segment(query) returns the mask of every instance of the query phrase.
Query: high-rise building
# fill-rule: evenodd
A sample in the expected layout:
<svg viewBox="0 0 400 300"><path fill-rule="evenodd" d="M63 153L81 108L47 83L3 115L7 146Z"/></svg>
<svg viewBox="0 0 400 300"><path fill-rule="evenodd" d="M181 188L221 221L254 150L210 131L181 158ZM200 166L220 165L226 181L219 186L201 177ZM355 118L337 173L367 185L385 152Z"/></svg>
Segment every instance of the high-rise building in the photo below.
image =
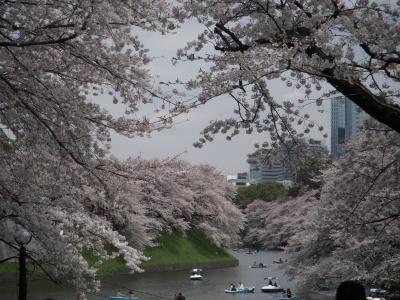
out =
<svg viewBox="0 0 400 300"><path fill-rule="evenodd" d="M247 172L241 172L243 173L238 173L235 175L228 176L227 181L236 187L244 187L249 185L249 177Z"/></svg>
<svg viewBox="0 0 400 300"><path fill-rule="evenodd" d="M344 145L346 140L357 135L362 131L363 123L369 116L350 100L342 96L336 97L331 100L331 153L334 157L338 157L344 153Z"/></svg>
<svg viewBox="0 0 400 300"><path fill-rule="evenodd" d="M275 154L270 156L268 160L264 160L263 156L255 155L249 155L247 162L249 163L249 167L250 183L257 183L265 181L280 181L287 180L294 181L294 170L289 166L285 166L283 157L279 157Z"/></svg>
<svg viewBox="0 0 400 300"><path fill-rule="evenodd" d="M309 139L309 140L303 142L304 146L297 146L294 144L289 143L288 147L282 147L281 149L273 151L271 150L264 150L248 155L249 171L250 183L257 183L265 181L277 181L281 182L290 181L295 181L296 177L296 164L302 160L300 156L317 157L321 159L324 159L328 157L328 149L325 142L320 140Z"/></svg>

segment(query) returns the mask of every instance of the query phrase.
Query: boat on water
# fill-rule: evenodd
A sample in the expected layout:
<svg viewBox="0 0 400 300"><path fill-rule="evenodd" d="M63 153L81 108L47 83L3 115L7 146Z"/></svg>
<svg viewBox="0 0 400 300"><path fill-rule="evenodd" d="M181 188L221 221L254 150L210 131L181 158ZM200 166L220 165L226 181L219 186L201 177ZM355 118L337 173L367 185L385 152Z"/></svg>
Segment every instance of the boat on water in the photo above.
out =
<svg viewBox="0 0 400 300"><path fill-rule="evenodd" d="M261 263L256 264L258 263L254 263L251 265L249 265L249 268L267 268L267 265L263 263L259 262Z"/></svg>
<svg viewBox="0 0 400 300"><path fill-rule="evenodd" d="M265 293L276 293L285 291L285 289L277 285L277 282L273 283L272 280L277 279L274 277L268 277L264 278L264 279L269 281L267 285L263 286L262 285L261 291Z"/></svg>
<svg viewBox="0 0 400 300"><path fill-rule="evenodd" d="M296 300L296 297L294 296L289 298L287 297L280 297L279 300Z"/></svg>
<svg viewBox="0 0 400 300"><path fill-rule="evenodd" d="M283 289L282 287L268 284L268 285L263 286L261 289L262 292L267 293L275 293L282 292L284 291L284 287Z"/></svg>
<svg viewBox="0 0 400 300"><path fill-rule="evenodd" d="M388 292L384 289L378 288L369 288L368 290L367 288L367 292L371 294L384 294Z"/></svg>
<svg viewBox="0 0 400 300"><path fill-rule="evenodd" d="M386 299L380 296L387 293L387 291L386 290L379 288L368 288L370 289L366 289L367 295L367 300L384 300Z"/></svg>
<svg viewBox="0 0 400 300"><path fill-rule="evenodd" d="M190 280L203 280L203 276L202 274L203 270L198 268L194 268L196 269L192 269L192 274L190 276Z"/></svg>
<svg viewBox="0 0 400 300"><path fill-rule="evenodd" d="M109 300L141 300L137 297L131 297L128 295L126 296L111 296L110 295Z"/></svg>
<svg viewBox="0 0 400 300"><path fill-rule="evenodd" d="M235 290L226 290L223 292L228 293L234 294L241 293L254 293L255 289L255 287L245 287L243 288L239 288Z"/></svg>
<svg viewBox="0 0 400 300"><path fill-rule="evenodd" d="M284 261L283 262L282 258L278 258L280 259L276 261L273 261L274 264L284 264L282 263L286 262L286 260Z"/></svg>

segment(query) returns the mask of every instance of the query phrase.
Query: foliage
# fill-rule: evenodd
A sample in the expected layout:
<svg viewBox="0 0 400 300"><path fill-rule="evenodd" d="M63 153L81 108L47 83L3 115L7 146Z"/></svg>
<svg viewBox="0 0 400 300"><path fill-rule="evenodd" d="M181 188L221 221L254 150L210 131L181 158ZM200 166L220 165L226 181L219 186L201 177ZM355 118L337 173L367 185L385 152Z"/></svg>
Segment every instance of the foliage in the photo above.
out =
<svg viewBox="0 0 400 300"><path fill-rule="evenodd" d="M275 249L288 246L292 237L306 229L309 223L318 200L314 197L315 191L310 191L296 198L284 198L271 202L266 202L257 200L248 205L245 210L247 227L247 231L243 241L247 244L258 245L260 248Z"/></svg>
<svg viewBox="0 0 400 300"><path fill-rule="evenodd" d="M324 161L320 159L314 157L310 157L304 161L297 171L296 181L296 185L304 187L308 189L318 189L323 185L321 176L323 169L326 169L330 162Z"/></svg>
<svg viewBox="0 0 400 300"><path fill-rule="evenodd" d="M291 272L302 284L315 286L328 284L333 285L342 280L349 279L358 279L377 284L393 282L393 274L398 274L400 270L399 244L400 212L399 192L400 166L399 154L400 144L400 134L376 124L371 124L366 136L361 136L347 145L347 153L331 168L323 173L325 183L314 216L311 220L308 230L300 232L291 241L294 253Z"/></svg>
<svg viewBox="0 0 400 300"><path fill-rule="evenodd" d="M139 263L146 258L141 251L162 230L185 230L194 225L214 241L222 244L230 242L232 233L240 228L241 214L225 197L230 194L229 187L213 169L205 166L193 167L186 163L172 160L147 162L139 159L122 162L108 158L111 131L130 137L145 135L153 129L169 126L173 120L157 116L155 120L137 117L138 107L148 103L163 108L169 101L171 110L175 107L169 95L164 94L154 85L146 67L150 59L135 32L139 30L154 30L165 32L175 28L179 12L172 9L166 1L129 0L125 1L46 1L35 0L31 1L7 1L0 3L0 58L1 62L0 79L1 102L0 107L0 189L0 241L15 249L19 247L15 241L15 233L22 228L32 234L33 240L28 246L28 258L40 267L55 281L73 285L78 291L95 290L100 286L95 273L103 261L118 257L124 259L131 270L140 271ZM82 254L88 251L100 259L91 266ZM108 112L105 108L117 103L121 114Z"/></svg>
<svg viewBox="0 0 400 300"><path fill-rule="evenodd" d="M227 244L234 240L241 227L241 212L226 198L232 191L231 186L211 168L206 166L192 166L185 162L175 160L155 161L147 161L136 159L121 162L114 160L102 160L102 172L80 173L81 169L77 164L68 160L57 159L58 169L52 164L43 165L43 161L39 155L27 165L26 156L20 161L15 159L15 153L9 153L6 159L1 161L4 172L0 176L3 188L13 192L3 199L0 240L17 249L14 238L16 226L28 229L33 234L33 242L28 245L30 258L43 265L49 266L48 273L56 281L62 280L74 285L78 290L95 289L99 283L96 279L96 271L104 261L117 257L123 258L131 270L140 271L139 263L146 258L142 252L145 245L152 245L151 241L161 230L186 230L194 226L206 234L214 241L221 244ZM87 250L100 258L94 266L89 265L83 254ZM116 250L111 253L108 249L109 244Z"/></svg>
<svg viewBox="0 0 400 300"><path fill-rule="evenodd" d="M281 183L272 181L265 181L267 182L262 182L245 187L241 187L237 189L236 197L234 199L234 203L244 208L256 199L268 202L273 201L277 199L285 194L285 187Z"/></svg>
<svg viewBox="0 0 400 300"><path fill-rule="evenodd" d="M105 159L109 146L111 131L131 137L144 134L152 127L148 119L141 120L112 114L98 104L102 99L112 103L121 103L123 112L127 115L137 112L139 103L152 102L155 98L165 102L169 99L159 97L145 68L149 59L143 46L133 31L138 29L164 31L175 26L171 19L172 13L164 1L66 1L3 1L0 5L0 58L1 62L0 79L0 142L0 200L2 204L0 212L0 240L14 248L18 248L13 237L19 228L27 229L33 236L29 256L38 264L50 265L52 279L73 285L80 291L97 288L99 284L95 277L96 268L90 267L82 255L83 250L89 250L105 260L121 254L132 270L139 270L138 264L144 257L140 249L153 238L146 231L152 222L144 214L144 208L139 205L134 197L116 196L113 190L114 182L121 178L119 164ZM117 221L124 223L126 227L134 229L127 238L113 228ZM117 250L109 256L104 245L113 245ZM110 205L112 209L105 213L101 209ZM131 192L138 192L138 188L132 187ZM123 209L124 213L117 212L117 208ZM166 124L167 120L161 120L160 124ZM143 193L138 193L137 197L143 197Z"/></svg>
<svg viewBox="0 0 400 300"><path fill-rule="evenodd" d="M400 60L398 33L399 29L400 3L395 1L390 2L366 0L358 1L328 0L293 0L215 1L211 0L199 1L179 0L188 18L195 18L207 28L177 54L177 61L200 61L209 66L200 70L196 79L188 82L186 88L194 90L200 89L200 95L192 102L185 103L182 111L197 107L221 95L228 95L236 108L232 116L224 120L215 120L203 130L202 137L194 145L200 147L219 133L226 133L228 141L243 130L248 134L255 132L267 132L271 140L259 146L266 149L270 146L278 149L287 139L294 140L318 127L318 131L324 132L324 128L316 124L307 113L300 111L303 107L314 103L319 106L338 92L349 98L370 115L400 133L400 109L397 104L399 100ZM274 100L274 87L281 88L280 83L270 81L280 78L290 93L297 89L305 96L297 103L292 99ZM217 51L210 51L210 45Z"/></svg>

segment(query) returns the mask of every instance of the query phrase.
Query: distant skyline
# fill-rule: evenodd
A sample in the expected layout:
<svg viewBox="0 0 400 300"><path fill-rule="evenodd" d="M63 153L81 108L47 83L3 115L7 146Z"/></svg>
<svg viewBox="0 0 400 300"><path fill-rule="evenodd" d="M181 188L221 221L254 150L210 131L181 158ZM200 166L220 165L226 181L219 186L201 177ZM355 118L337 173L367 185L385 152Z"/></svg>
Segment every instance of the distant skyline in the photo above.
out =
<svg viewBox="0 0 400 300"><path fill-rule="evenodd" d="M203 128L208 125L211 120L220 119L232 116L234 107L232 100L227 97L220 97L188 114L177 118L177 124L172 128L153 133L151 138L137 138L129 139L113 133L111 154L121 159L139 156L145 159L154 159L172 158L177 156L194 164L208 164L213 166L224 175L234 174L238 172L248 171L247 154L255 151L254 144L267 140L265 134L240 135L227 142L224 135L218 135L213 142L205 144L202 149L193 148L193 143L197 141ZM175 56L177 50L196 37L201 28L197 23L190 23L185 25L176 34L163 36L155 33L134 33L141 36L145 47L150 49L150 55L156 58L148 66L153 75L159 75L158 81L174 81L178 78L184 80L195 77L198 69L190 63L180 63L176 66L172 65L171 58ZM272 95L279 99L294 99L303 98L304 94L295 88L288 88L281 80L270 81ZM318 124L324 126L326 133L330 133L330 127L329 102L323 105L325 110L323 114L317 112L315 105L310 106L307 111ZM108 103L99 103L115 114L119 114L122 108ZM312 135L313 138L322 139L321 136ZM328 136L325 143L330 144Z"/></svg>

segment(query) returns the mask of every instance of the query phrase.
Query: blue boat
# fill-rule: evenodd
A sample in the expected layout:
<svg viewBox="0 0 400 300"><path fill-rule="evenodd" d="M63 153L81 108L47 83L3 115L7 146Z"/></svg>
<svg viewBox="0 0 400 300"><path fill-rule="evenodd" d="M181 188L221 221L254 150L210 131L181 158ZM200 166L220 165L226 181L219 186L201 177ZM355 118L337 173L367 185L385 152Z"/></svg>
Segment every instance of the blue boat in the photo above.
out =
<svg viewBox="0 0 400 300"><path fill-rule="evenodd" d="M368 291L367 292L375 294L383 294L387 293L387 291L383 289L379 288L370 288L366 290Z"/></svg>
<svg viewBox="0 0 400 300"><path fill-rule="evenodd" d="M243 288L239 288L235 290L231 291L233 290L225 290L225 293L237 294L238 293L254 293L255 287L245 287Z"/></svg>

